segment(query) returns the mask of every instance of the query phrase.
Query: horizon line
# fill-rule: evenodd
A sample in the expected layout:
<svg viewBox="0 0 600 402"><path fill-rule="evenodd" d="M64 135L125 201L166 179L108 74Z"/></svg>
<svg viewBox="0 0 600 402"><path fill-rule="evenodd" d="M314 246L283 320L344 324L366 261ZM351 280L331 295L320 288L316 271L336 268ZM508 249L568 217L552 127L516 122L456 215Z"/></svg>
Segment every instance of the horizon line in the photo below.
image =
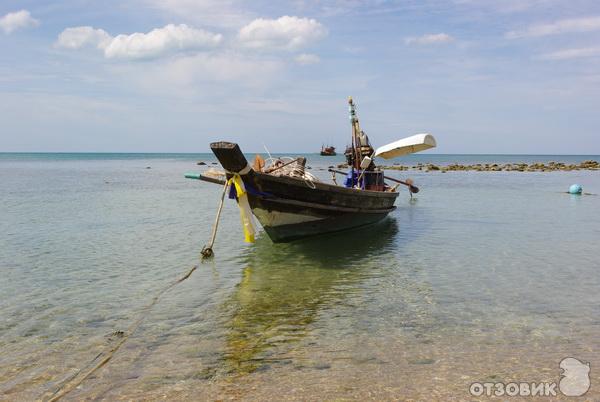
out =
<svg viewBox="0 0 600 402"><path fill-rule="evenodd" d="M193 155L204 154L212 154L212 151L194 152L164 151L159 152L155 151L0 151L0 154L107 154L105 155L114 154L162 155L165 154ZM425 153L415 153L409 155L483 155L506 156L520 155L521 156L600 156L600 153L596 154L560 153L446 153L429 152ZM319 151L313 152L279 152L275 151L270 154L310 154L319 155ZM244 154L268 154L265 152L245 151ZM337 156L343 156L343 153L337 153Z"/></svg>

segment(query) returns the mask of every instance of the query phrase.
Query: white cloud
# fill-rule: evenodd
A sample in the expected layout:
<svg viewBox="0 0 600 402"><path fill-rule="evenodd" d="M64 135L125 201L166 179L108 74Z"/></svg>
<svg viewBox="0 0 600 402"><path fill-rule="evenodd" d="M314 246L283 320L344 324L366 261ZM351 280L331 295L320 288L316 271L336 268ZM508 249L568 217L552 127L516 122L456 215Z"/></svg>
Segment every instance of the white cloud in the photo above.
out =
<svg viewBox="0 0 600 402"><path fill-rule="evenodd" d="M436 34L427 34L417 37L410 37L405 39L405 43L409 45L415 44L420 45L427 45L447 43L454 41L453 37L445 33L440 33Z"/></svg>
<svg viewBox="0 0 600 402"><path fill-rule="evenodd" d="M566 49L554 52L543 54L539 56L540 59L547 60L566 60L570 59L591 57L600 56L600 47L588 47L586 48L580 48Z"/></svg>
<svg viewBox="0 0 600 402"><path fill-rule="evenodd" d="M281 49L292 50L301 48L322 38L328 33L325 27L315 20L306 18L301 18L293 16L284 16L277 19L255 19L239 31L238 39L246 47L258 49Z"/></svg>
<svg viewBox="0 0 600 402"><path fill-rule="evenodd" d="M320 57L314 54L309 54L303 53L295 57L295 61L299 64L304 65L316 64L320 62Z"/></svg>
<svg viewBox="0 0 600 402"><path fill-rule="evenodd" d="M156 57L169 52L176 51L194 50L217 46L222 40L222 35L209 32L204 30L192 28L184 24L176 25L170 24L162 28L153 30L147 34L141 33L136 33L129 35L118 35L108 44L104 50L106 58L130 58L134 59Z"/></svg>
<svg viewBox="0 0 600 402"><path fill-rule="evenodd" d="M78 49L89 46L104 49L110 42L113 38L105 31L101 29L95 29L89 26L81 26L79 27L74 27L68 28L59 34L57 41L55 45L59 47L70 49Z"/></svg>
<svg viewBox="0 0 600 402"><path fill-rule="evenodd" d="M533 25L521 31L511 31L506 33L505 37L509 39L514 39L526 37L539 37L567 33L579 33L600 30L600 16L596 16L592 17L589 17L566 19L559 20L551 23Z"/></svg>
<svg viewBox="0 0 600 402"><path fill-rule="evenodd" d="M6 33L4 34L9 34L19 29L22 29L32 27L39 25L39 21L31 16L30 12L26 10L20 10L20 11L9 13L0 18L0 28Z"/></svg>
<svg viewBox="0 0 600 402"><path fill-rule="evenodd" d="M217 46L222 40L222 35L209 32L204 30L192 28L184 24L176 25L170 24L162 28L158 28L146 33L121 34L113 37L103 30L90 27L77 27L65 29L58 37L57 46L72 49L79 49L86 46L93 46L103 50L105 58L139 59L156 57L173 52L195 50Z"/></svg>

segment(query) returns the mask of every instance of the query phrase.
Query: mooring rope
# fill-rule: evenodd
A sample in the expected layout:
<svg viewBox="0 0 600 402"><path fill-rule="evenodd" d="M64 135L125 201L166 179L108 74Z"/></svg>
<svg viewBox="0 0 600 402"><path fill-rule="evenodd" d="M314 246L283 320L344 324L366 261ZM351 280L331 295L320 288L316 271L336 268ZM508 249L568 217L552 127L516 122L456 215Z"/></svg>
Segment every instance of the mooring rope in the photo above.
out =
<svg viewBox="0 0 600 402"><path fill-rule="evenodd" d="M76 373L65 380L62 383L47 399L43 398L41 399L47 402L52 402L57 401L77 387L91 375L106 364L126 341L137 329L144 319L146 315L157 302L163 294L178 284L189 278L193 272L197 269L197 265L191 268L187 273L161 290L152 300L151 303L144 307L141 311L138 319L131 324L125 333L116 330L115 334L122 334L121 338L110 348L100 353L88 364Z"/></svg>

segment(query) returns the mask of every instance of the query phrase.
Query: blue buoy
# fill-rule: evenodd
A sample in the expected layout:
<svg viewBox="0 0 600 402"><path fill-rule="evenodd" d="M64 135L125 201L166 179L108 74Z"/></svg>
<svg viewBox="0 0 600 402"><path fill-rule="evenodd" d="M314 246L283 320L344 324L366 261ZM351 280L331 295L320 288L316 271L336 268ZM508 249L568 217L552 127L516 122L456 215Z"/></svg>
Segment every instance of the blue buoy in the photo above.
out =
<svg viewBox="0 0 600 402"><path fill-rule="evenodd" d="M578 184L574 184L570 186L569 191L570 194L582 194L582 186Z"/></svg>

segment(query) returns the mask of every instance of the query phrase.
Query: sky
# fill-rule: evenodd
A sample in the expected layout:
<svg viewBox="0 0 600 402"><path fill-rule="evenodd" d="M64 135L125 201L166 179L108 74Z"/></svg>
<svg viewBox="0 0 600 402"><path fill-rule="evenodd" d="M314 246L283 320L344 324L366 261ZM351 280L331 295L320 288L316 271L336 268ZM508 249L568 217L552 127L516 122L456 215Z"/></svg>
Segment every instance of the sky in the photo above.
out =
<svg viewBox="0 0 600 402"><path fill-rule="evenodd" d="M4 0L0 4L0 152L207 152L211 141L225 140L239 143L244 151L317 152L323 143L343 148L350 140L347 97L354 97L361 125L375 147L418 133L431 132L439 142L435 153L600 154L600 2L596 0L279 0L154 0L104 1L80 0L27 1Z"/></svg>

